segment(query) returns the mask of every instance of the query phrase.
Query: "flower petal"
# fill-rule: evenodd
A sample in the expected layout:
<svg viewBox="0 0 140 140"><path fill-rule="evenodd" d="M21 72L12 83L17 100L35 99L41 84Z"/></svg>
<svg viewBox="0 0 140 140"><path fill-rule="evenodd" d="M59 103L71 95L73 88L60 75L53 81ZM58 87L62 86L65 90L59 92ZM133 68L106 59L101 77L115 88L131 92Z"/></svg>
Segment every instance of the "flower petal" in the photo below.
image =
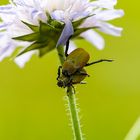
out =
<svg viewBox="0 0 140 140"><path fill-rule="evenodd" d="M0 6L0 13L2 13L11 14L12 12L12 7L9 3L8 5L2 6Z"/></svg>
<svg viewBox="0 0 140 140"><path fill-rule="evenodd" d="M96 32L92 30L89 30L81 34L82 38L83 37L88 41L94 45L96 46L94 47L96 47L100 50L104 48L105 44L104 39Z"/></svg>
<svg viewBox="0 0 140 140"><path fill-rule="evenodd" d="M18 64L19 67L22 68L23 68L28 61L29 61L33 54L35 54L36 51L31 51L29 52L28 52L14 59L15 63Z"/></svg>
<svg viewBox="0 0 140 140"><path fill-rule="evenodd" d="M64 11L60 10L55 10L55 11L51 13L52 19L59 20L60 21L64 21Z"/></svg>
<svg viewBox="0 0 140 140"><path fill-rule="evenodd" d="M8 5L0 6L0 11L3 10L7 10L5 11L10 10L12 9L12 7L9 3Z"/></svg>
<svg viewBox="0 0 140 140"><path fill-rule="evenodd" d="M53 42L54 46L65 45L67 41L74 33L74 31L78 31L78 25L73 27L75 21L81 20L81 23L79 23L80 28L85 28L86 32L81 34L83 37L93 44L99 49L103 49L104 45L104 41L102 37L97 33L93 30L88 30L87 32L88 27L93 27L99 26L98 30L112 35L119 36L123 28L119 28L105 22L107 21L122 17L125 13L121 10L115 10L114 7L118 0L95 0L91 2L90 0L30 0L30 2L27 0L10 0L10 5L0 6L0 19L2 20L0 24L0 31L2 30L4 32L0 32L0 60L1 60L5 57L9 56L17 47L22 46L24 50L30 43L28 42L17 41L11 38L29 34L36 31L30 29L25 23L29 23L38 27L37 33L39 31L41 22L47 23L48 18L47 17L47 12L51 16L52 20L56 20L64 23L64 28L60 30L59 35L59 39ZM15 59L15 62L19 64L20 67L23 67L30 58L34 52L29 52ZM37 39L31 40L35 42L39 40L41 43L48 42L49 37L48 35L48 39L42 39L43 34L42 31L40 35ZM70 43L70 47L69 52L75 49L74 44ZM48 23L55 28L55 22ZM81 18L85 18L86 19L82 22ZM45 30L45 35L47 38L47 34ZM55 31L53 35L55 38L55 33L57 34ZM80 33L76 35L78 36L80 34Z"/></svg>
<svg viewBox="0 0 140 140"><path fill-rule="evenodd" d="M114 19L122 17L124 15L124 11L122 10L103 10L101 11L97 14L98 15L93 16L93 20L96 19L103 21L113 20Z"/></svg>
<svg viewBox="0 0 140 140"><path fill-rule="evenodd" d="M58 41L56 47L60 45L65 45L70 36L72 36L74 33L74 31L71 21L67 19L65 22L65 26Z"/></svg>
<svg viewBox="0 0 140 140"><path fill-rule="evenodd" d="M12 22L15 17L15 11L14 13L13 9L11 5L6 5L4 6L0 6L0 19L1 17L2 21L7 22Z"/></svg>
<svg viewBox="0 0 140 140"><path fill-rule="evenodd" d="M0 40L1 40L0 44L1 42L0 47L0 61L1 61L5 58L11 55L15 49L14 45L13 44L10 40L11 39L7 38L6 34L4 34L0 33Z"/></svg>
<svg viewBox="0 0 140 140"><path fill-rule="evenodd" d="M10 23L4 23L0 24L0 30L4 30L7 29L8 26L12 24Z"/></svg>
<svg viewBox="0 0 140 140"><path fill-rule="evenodd" d="M1 61L5 58L10 56L14 51L13 46L12 48L9 44L9 46L5 46L4 48L0 50L0 61Z"/></svg>
<svg viewBox="0 0 140 140"><path fill-rule="evenodd" d="M123 29L119 27L114 26L111 24L103 22L100 22L99 27L101 27L97 29L107 34L109 34L115 36L121 36L121 33Z"/></svg>
<svg viewBox="0 0 140 140"><path fill-rule="evenodd" d="M73 41L70 41L68 52L68 54L69 54L78 47L75 45Z"/></svg>
<svg viewBox="0 0 140 140"><path fill-rule="evenodd" d="M98 7L102 8L113 9L116 4L117 4L117 0L98 0L91 2L91 5L94 7Z"/></svg>

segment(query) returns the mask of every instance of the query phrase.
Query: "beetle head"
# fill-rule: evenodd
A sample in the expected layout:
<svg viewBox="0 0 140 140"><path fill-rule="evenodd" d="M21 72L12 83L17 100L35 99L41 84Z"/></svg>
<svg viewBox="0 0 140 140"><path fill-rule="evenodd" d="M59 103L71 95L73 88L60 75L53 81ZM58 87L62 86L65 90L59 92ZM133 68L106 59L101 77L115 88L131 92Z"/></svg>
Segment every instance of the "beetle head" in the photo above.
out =
<svg viewBox="0 0 140 140"><path fill-rule="evenodd" d="M60 87L64 87L64 82L61 80L60 79L57 83L58 86Z"/></svg>
<svg viewBox="0 0 140 140"><path fill-rule="evenodd" d="M64 76L68 77L69 75L68 71L67 70L63 70L62 73Z"/></svg>

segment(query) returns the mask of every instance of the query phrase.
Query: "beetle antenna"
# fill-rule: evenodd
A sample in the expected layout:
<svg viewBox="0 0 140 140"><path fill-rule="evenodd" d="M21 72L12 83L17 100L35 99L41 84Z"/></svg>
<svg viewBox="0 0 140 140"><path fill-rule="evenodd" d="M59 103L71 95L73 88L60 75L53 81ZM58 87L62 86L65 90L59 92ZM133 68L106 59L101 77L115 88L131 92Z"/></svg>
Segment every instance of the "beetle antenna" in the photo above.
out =
<svg viewBox="0 0 140 140"><path fill-rule="evenodd" d="M103 62L113 62L115 60L107 59L102 59L100 60L89 63L88 63L84 66L88 66L92 65Z"/></svg>

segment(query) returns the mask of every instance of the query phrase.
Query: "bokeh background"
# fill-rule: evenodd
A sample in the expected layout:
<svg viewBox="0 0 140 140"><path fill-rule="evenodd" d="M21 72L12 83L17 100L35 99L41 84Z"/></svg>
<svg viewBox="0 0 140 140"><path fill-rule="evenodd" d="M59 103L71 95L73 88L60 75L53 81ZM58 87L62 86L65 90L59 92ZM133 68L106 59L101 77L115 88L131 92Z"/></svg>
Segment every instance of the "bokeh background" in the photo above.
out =
<svg viewBox="0 0 140 140"><path fill-rule="evenodd" d="M77 85L77 91L78 103L80 103L83 128L83 131L87 140L123 140L130 129L136 120L140 115L140 15L139 4L140 6L140 1L136 0L133 1L119 0L117 7L125 10L125 16L121 19L114 21L114 24L122 26L124 29L123 36L120 38L104 35L106 42L106 48L102 51L97 51L90 43L83 41L78 41L76 42L79 47L83 47L90 52L91 57L91 61L102 58L112 58L116 60L112 64L104 63L88 67L87 70L91 77L86 79L88 85ZM34 56L24 69L20 69L11 59L6 59L0 63L0 140L72 140L70 124L68 117L66 114L66 102L64 99L65 94L64 90L57 87L56 84L57 69L59 65L59 61L55 50L41 59ZM0 4L6 4L7 0L0 0Z"/></svg>

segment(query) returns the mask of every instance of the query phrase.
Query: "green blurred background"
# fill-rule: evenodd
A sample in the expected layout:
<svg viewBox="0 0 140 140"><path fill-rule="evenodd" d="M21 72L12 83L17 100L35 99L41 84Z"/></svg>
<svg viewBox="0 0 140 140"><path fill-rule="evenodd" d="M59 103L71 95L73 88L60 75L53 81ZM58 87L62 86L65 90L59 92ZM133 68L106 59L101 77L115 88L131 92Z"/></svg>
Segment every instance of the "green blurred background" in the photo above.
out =
<svg viewBox="0 0 140 140"><path fill-rule="evenodd" d="M105 58L112 58L116 60L112 64L104 63L86 68L91 77L86 79L88 85L78 85L76 88L78 92L76 96L79 98L78 103L80 103L83 128L83 131L87 140L123 140L135 121L140 115L140 19L139 10L140 0L131 1L119 0L117 7L125 10L125 17L122 18L113 22L114 24L122 26L124 29L123 36L120 38L104 35L106 42L106 48L102 51L98 51L90 44L84 41L78 41L76 42L78 46L83 47L90 52L91 57L91 61L96 59ZM0 64L0 140L72 140L70 124L68 117L66 114L66 102L64 99L65 94L64 90L57 87L56 84L57 69L59 65L59 61L55 50L41 59L34 56L24 69L20 69L13 61L6 59ZM6 0L1 0L0 4L6 3Z"/></svg>

